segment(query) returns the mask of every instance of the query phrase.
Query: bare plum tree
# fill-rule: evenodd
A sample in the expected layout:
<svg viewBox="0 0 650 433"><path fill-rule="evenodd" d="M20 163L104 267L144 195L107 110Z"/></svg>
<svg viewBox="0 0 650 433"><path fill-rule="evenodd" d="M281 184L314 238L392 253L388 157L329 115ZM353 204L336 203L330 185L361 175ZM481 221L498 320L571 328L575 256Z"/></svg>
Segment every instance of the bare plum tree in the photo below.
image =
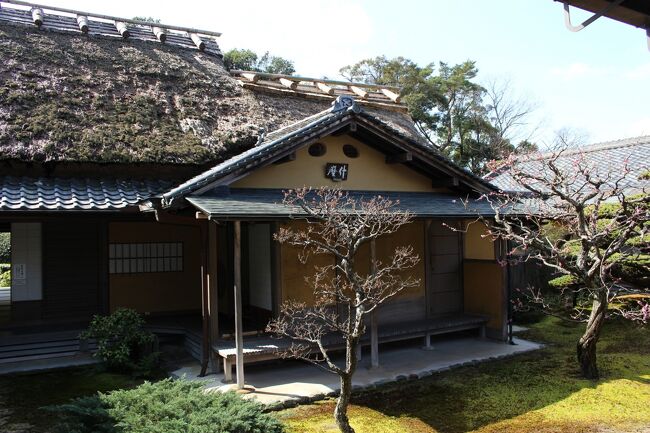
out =
<svg viewBox="0 0 650 433"><path fill-rule="evenodd" d="M304 359L340 377L340 392L334 414L339 429L345 433L354 432L346 415L352 392L352 378L358 366L358 351L368 318L379 306L404 289L417 285L419 281L409 276L404 277L403 271L415 266L419 259L410 245L395 248L391 257L384 263L375 258L361 263L358 259L359 250L366 243L374 250L374 241L383 236L393 234L412 220L411 214L396 209L397 203L381 196L367 198L355 198L340 190L334 189L311 190L305 188L285 192L284 203L295 210L294 217L305 222L300 226L282 227L275 236L276 240L299 248L301 260L304 264L311 255L325 255L331 257L331 265L315 266L315 274L307 280L313 292L313 304L290 300L283 303L279 316L268 324L267 330L292 342L282 356ZM337 363L332 357L329 349L332 345L345 348L345 361Z"/></svg>
<svg viewBox="0 0 650 433"><path fill-rule="evenodd" d="M628 165L603 169L594 164L580 148L572 147L565 137L560 137L554 149L543 155L537 153L524 156L512 156L491 166L492 171L505 170L518 193L494 192L483 197L490 202L495 214L494 219L480 217L488 226L492 237L507 240L512 247L507 256L510 261L537 260L571 281L570 287L574 301L564 318L585 322L587 327L577 343L577 359L583 376L592 379L599 378L596 355L597 343L607 317L615 314L643 322L650 320L649 294L643 284L639 286L627 284L620 269L627 264L638 262L641 257L645 267L645 278L650 275L648 249L650 197L646 188L631 194L628 187L631 171ZM549 295L538 288L527 287L519 290L521 301L540 306L547 312L557 314L562 311Z"/></svg>

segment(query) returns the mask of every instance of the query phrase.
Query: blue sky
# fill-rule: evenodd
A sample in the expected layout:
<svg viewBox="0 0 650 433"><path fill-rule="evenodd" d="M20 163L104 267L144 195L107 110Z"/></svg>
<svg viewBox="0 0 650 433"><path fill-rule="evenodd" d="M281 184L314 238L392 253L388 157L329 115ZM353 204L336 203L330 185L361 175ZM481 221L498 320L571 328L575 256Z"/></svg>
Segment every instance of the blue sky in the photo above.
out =
<svg viewBox="0 0 650 433"><path fill-rule="evenodd" d="M551 141L555 131L566 127L575 129L591 143L650 133L650 53L647 48L644 31L603 17L579 33L569 32L563 25L562 4L549 0L379 0L281 1L210 1L116 0L97 2L82 0L41 0L39 3L126 17L153 16L165 23L194 27L224 32L219 42L223 49L250 48L259 52L267 51L293 60L300 75L336 77L340 67L364 58L380 55L406 57L422 64L441 61L454 64L468 59L477 61L480 80L510 80L512 93L534 100L538 107L532 122L538 129L535 139L542 144ZM581 22L589 14L574 9L574 23Z"/></svg>

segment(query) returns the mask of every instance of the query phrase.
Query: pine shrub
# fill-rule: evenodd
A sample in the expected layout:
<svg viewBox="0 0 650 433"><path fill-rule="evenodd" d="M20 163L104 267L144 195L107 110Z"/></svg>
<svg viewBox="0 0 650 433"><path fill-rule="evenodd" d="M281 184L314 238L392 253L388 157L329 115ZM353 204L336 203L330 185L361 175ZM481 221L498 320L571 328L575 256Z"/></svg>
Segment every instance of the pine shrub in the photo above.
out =
<svg viewBox="0 0 650 433"><path fill-rule="evenodd" d="M166 379L155 383L146 382L137 388L126 390L120 390L105 394L99 393L94 397L77 399L66 405L57 406L49 409L59 415L58 432L89 433L186 433L280 433L284 431L282 424L270 414L263 413L261 404L249 400L245 400L235 393L205 392L202 383L183 380Z"/></svg>

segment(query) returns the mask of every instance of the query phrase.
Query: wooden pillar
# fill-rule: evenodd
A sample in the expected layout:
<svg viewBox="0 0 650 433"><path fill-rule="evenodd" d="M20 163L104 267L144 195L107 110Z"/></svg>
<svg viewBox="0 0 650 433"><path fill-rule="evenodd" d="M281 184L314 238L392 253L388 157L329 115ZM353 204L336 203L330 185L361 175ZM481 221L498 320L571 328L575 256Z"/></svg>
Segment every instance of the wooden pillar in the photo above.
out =
<svg viewBox="0 0 650 433"><path fill-rule="evenodd" d="M244 389L244 373L243 350L243 335L242 312L242 306L241 283L242 279L241 272L241 225L240 221L234 221L234 290L235 324L236 356L236 369L237 385L238 389Z"/></svg>
<svg viewBox="0 0 650 433"><path fill-rule="evenodd" d="M371 368L375 368L379 367L378 340L377 309L371 312L370 318L371 338ZM373 274L377 271L376 266L376 240L373 238L370 243L370 249L371 271Z"/></svg>
<svg viewBox="0 0 650 433"><path fill-rule="evenodd" d="M218 317L218 296L217 273L217 252L218 248L217 243L217 223L212 221L208 223L208 283L210 331L210 346L214 345L219 336ZM211 369L213 373L219 373L220 367L219 359L216 358L214 351L211 351L210 361L211 365Z"/></svg>
<svg viewBox="0 0 650 433"><path fill-rule="evenodd" d="M109 234L110 224L107 219L102 218L99 223L99 241L101 247L99 251L100 268L99 287L100 296L99 303L99 312L107 316L110 312L110 289L109 266L109 259L108 255L109 247Z"/></svg>
<svg viewBox="0 0 650 433"><path fill-rule="evenodd" d="M208 270L208 230L207 221L201 220L199 223L199 227L201 251L200 255L201 263L201 279L202 301L202 356L200 376L202 377L206 375L211 352L209 318L210 313L209 306Z"/></svg>
<svg viewBox="0 0 650 433"><path fill-rule="evenodd" d="M432 345L431 344L431 333L427 332L425 336L424 345L422 348L424 350L432 350L434 349Z"/></svg>

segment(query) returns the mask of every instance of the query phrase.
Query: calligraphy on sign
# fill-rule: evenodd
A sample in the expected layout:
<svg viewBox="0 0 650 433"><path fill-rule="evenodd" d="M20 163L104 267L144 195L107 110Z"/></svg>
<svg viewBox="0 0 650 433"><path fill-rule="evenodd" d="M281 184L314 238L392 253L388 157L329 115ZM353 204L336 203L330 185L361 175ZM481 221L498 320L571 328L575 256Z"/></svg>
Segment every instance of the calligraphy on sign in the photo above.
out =
<svg viewBox="0 0 650 433"><path fill-rule="evenodd" d="M344 163L327 163L325 167L325 177L334 181L343 181L347 180L348 174L348 164Z"/></svg>

